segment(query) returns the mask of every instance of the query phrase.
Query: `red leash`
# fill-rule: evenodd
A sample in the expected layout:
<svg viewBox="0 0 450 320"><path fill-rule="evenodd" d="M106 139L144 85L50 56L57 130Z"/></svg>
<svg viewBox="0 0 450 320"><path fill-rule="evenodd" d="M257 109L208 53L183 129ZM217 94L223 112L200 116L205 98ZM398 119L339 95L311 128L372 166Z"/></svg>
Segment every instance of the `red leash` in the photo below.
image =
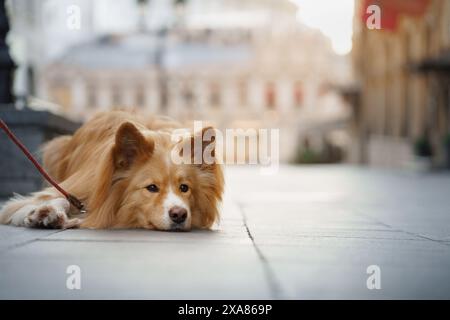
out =
<svg viewBox="0 0 450 320"><path fill-rule="evenodd" d="M60 193L64 195L65 197L71 204L82 212L85 212L84 204L77 198L73 195L72 195L67 192L56 183L47 173L37 161L31 154L28 150L18 139L1 118L0 121L0 126L5 132L8 136L22 151L46 180L57 189Z"/></svg>

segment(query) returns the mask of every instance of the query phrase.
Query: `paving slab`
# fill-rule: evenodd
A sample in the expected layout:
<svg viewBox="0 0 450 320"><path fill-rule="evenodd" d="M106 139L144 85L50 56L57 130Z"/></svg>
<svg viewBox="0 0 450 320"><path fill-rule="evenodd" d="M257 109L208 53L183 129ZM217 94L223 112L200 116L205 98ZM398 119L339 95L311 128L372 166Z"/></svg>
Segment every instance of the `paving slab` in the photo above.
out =
<svg viewBox="0 0 450 320"><path fill-rule="evenodd" d="M247 299L269 299L274 297L269 287L263 266L244 225L242 216L231 202L227 201L223 210L229 213L211 230L198 230L190 232L166 232L139 230L66 230L57 232L2 226L6 235L14 235L9 241L13 246L1 254L0 298L55 299L116 299L120 298L141 299L230 299L234 298ZM68 276L66 269L72 265L80 266L82 274L82 290L67 290L66 283ZM14 244L21 234L30 235L34 234L34 238L28 237L30 241Z"/></svg>
<svg viewBox="0 0 450 320"><path fill-rule="evenodd" d="M414 175L406 173L345 167L318 167L302 168L284 167L269 183L262 177L243 171L239 175L238 190L234 190L234 197L242 209L248 229L260 253L264 258L278 288L280 298L297 299L450 299L450 246L447 240L450 233L450 201L446 191L450 188L450 175ZM382 283L381 290L369 290L367 286L367 268L374 265L380 267ZM231 184L236 177L230 176Z"/></svg>
<svg viewBox="0 0 450 320"><path fill-rule="evenodd" d="M192 243L188 241L183 245L175 242L87 242L38 241L4 254L0 263L1 272L0 279L0 298L63 299L120 299L229 299L233 298L248 299L267 299L272 297L266 282L264 271L259 264L259 258L250 245L216 245ZM67 268L72 265L78 266L81 271L81 290L67 290L66 283L68 277Z"/></svg>
<svg viewBox="0 0 450 320"><path fill-rule="evenodd" d="M8 226L4 225L0 225L0 252L4 250L10 249L15 247L20 246L25 244L47 236L53 234L60 232L59 230L34 229L18 228ZM1 201L0 204L1 207Z"/></svg>
<svg viewBox="0 0 450 320"><path fill-rule="evenodd" d="M259 248L269 263L282 290L284 298L307 299L428 299L450 297L449 271L450 267L449 248L445 246L437 246L427 241L347 239L313 238L308 238L289 244L270 245L262 244ZM380 267L381 285L381 290L369 290L367 286L368 275L367 270L371 265Z"/></svg>

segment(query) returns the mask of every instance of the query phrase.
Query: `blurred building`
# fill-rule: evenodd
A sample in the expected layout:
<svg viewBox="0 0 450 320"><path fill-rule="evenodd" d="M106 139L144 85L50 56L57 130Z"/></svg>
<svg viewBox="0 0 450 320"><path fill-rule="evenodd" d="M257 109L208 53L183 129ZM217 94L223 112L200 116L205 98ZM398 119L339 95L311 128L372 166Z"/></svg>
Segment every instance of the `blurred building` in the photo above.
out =
<svg viewBox="0 0 450 320"><path fill-rule="evenodd" d="M10 0L6 2L11 24L11 30L8 36L10 51L18 67L15 76L16 80L14 86L15 96L19 98L29 95L35 95L41 92L39 78L43 68L70 46L78 42L95 36L93 21L92 1L86 0L78 0L76 4L83 14L83 28L76 30L69 30L67 24L68 10L74 2L69 0Z"/></svg>
<svg viewBox="0 0 450 320"><path fill-rule="evenodd" d="M269 0L233 0L147 1L119 0L118 5L123 17L114 16L116 11L96 1L81 3L82 12L89 12L89 23L75 41L36 69L37 97L58 104L64 113L78 119L85 119L97 111L118 108L138 109L143 112L165 114L181 120L207 120L220 128L281 128L281 159L288 160L294 156L297 143L307 137L310 143L320 148L329 129L322 131L314 129L323 124L348 118L349 112L334 87L349 82L350 70L347 59L334 53L328 39L319 32L301 25L296 18L297 7L291 1ZM128 22L118 29L111 21L124 20L128 11Z"/></svg>
<svg viewBox="0 0 450 320"><path fill-rule="evenodd" d="M364 163L392 166L403 166L414 160L415 153L421 155L420 149L427 149L426 144L430 144L433 163L437 166L444 164L448 148L450 124L449 76L450 64L450 2L445 0L357 0L356 5L354 27L353 61L358 87L353 100L355 109L355 138L353 152L353 160ZM381 30L369 30L366 23L368 17L367 6L375 4L381 8Z"/></svg>

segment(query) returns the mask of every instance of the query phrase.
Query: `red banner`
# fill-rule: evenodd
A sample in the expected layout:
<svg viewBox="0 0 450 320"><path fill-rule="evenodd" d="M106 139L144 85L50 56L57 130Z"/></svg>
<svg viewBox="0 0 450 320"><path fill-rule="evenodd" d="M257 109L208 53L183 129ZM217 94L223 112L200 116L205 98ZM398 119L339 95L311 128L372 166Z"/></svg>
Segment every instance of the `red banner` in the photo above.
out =
<svg viewBox="0 0 450 320"><path fill-rule="evenodd" d="M425 13L429 4L432 0L364 0L364 5L362 6L362 10L361 15L364 23L366 22L372 13L367 13L367 8L371 5L376 5L380 7L381 11L381 29L393 31L397 28L399 17L403 15L421 16Z"/></svg>

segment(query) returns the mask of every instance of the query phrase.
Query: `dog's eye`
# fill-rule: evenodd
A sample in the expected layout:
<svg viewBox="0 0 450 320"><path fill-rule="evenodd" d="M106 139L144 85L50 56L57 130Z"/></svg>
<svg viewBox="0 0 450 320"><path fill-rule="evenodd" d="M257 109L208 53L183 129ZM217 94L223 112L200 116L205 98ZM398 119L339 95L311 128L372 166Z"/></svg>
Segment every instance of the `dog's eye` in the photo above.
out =
<svg viewBox="0 0 450 320"><path fill-rule="evenodd" d="M159 190L158 186L155 185L155 184L151 184L147 186L146 189L150 192L154 193L159 192Z"/></svg>
<svg viewBox="0 0 450 320"><path fill-rule="evenodd" d="M180 191L184 193L188 191L189 189L188 185L184 184L181 184L179 188L180 188Z"/></svg>

